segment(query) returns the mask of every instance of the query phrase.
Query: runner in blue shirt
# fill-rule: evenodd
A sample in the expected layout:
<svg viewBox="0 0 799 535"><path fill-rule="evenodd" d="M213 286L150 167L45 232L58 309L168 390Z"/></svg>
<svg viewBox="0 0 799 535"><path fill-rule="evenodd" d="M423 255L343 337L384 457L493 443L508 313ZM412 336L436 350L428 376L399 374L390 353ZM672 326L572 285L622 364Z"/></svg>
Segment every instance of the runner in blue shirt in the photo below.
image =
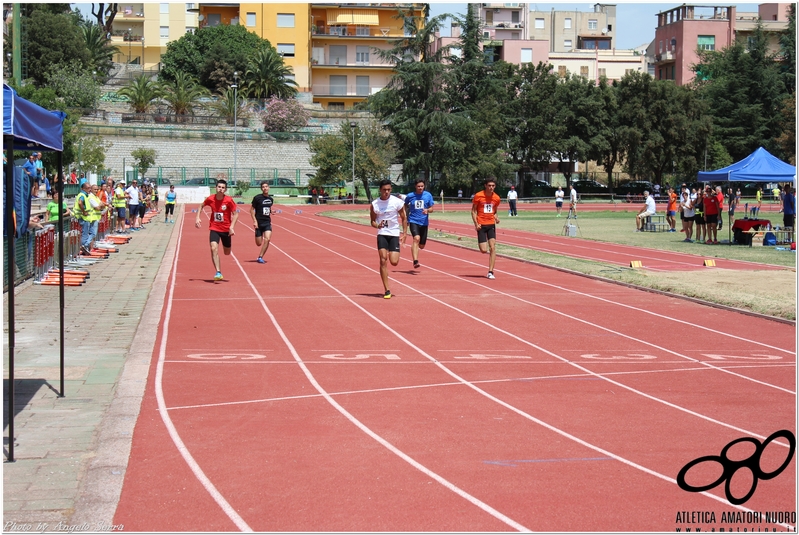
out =
<svg viewBox="0 0 799 535"><path fill-rule="evenodd" d="M424 248L426 243L429 223L428 214L432 212L435 203L433 197L429 192L425 191L425 184L424 180L418 180L415 184L415 191L409 194L405 198L405 208L410 229L413 240L412 249L413 265L415 269L420 267L418 259L419 250ZM407 234L403 234L403 244L406 235Z"/></svg>

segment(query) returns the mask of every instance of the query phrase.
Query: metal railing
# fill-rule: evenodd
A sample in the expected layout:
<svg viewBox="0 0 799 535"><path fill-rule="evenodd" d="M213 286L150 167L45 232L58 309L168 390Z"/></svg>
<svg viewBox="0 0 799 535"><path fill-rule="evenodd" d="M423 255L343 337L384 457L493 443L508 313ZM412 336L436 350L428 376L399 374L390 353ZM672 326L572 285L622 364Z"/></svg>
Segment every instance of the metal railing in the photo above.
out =
<svg viewBox="0 0 799 535"><path fill-rule="evenodd" d="M156 139L214 140L220 141L232 141L234 137L233 129L227 130L187 129L181 128L134 126L102 125L96 125L80 124L81 135L89 135L127 137L136 137ZM249 130L240 130L235 133L235 139L242 141L277 141L281 142L300 141L306 142L312 138L322 134L318 132L276 132L272 133Z"/></svg>

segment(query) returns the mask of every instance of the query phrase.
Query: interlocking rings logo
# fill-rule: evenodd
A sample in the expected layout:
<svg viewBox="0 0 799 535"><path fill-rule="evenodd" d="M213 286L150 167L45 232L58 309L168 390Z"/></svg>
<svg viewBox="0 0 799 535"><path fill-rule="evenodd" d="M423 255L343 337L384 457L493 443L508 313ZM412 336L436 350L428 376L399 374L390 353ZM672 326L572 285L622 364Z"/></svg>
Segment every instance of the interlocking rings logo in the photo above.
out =
<svg viewBox="0 0 799 535"><path fill-rule="evenodd" d="M680 488L689 492L703 492L714 488L724 481L726 498L732 505L742 505L751 498L755 491L759 480L769 480L780 474L789 464L794 454L796 447L796 438L789 430L780 430L767 437L762 444L755 438L746 437L735 440L726 445L718 456L706 456L695 459L684 466L680 471L677 477L677 482ZM789 451L784 462L776 469L770 472L763 472L760 466L761 455L767 446L774 440L780 437L785 438L789 443ZM716 480L709 484L701 486L693 486L686 483L685 477L690 469L704 462L718 462L723 468L721 476ZM730 487L733 476L741 468L749 469L752 474L752 484L747 494L741 498L733 496ZM755 452L748 458L738 461L734 461L727 456L728 451L737 444L743 442L752 443L755 447Z"/></svg>

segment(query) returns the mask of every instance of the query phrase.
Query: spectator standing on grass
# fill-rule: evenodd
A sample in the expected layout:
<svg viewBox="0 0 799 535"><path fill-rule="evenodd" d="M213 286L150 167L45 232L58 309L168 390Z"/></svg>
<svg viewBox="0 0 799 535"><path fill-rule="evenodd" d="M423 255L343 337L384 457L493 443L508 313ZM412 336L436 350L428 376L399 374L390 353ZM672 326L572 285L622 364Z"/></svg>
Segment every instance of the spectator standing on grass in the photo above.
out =
<svg viewBox="0 0 799 535"><path fill-rule="evenodd" d="M151 200L151 210L156 213L158 212L159 194L157 187L157 184L153 183L152 185Z"/></svg>
<svg viewBox="0 0 799 535"><path fill-rule="evenodd" d="M700 187L693 196L692 194L692 204L694 212L695 212L694 221L696 229L696 243L702 243L707 237L704 215L704 196L703 191Z"/></svg>
<svg viewBox="0 0 799 535"><path fill-rule="evenodd" d="M786 228L793 228L795 223L796 205L796 200L795 195L790 185L785 185L783 192L783 226Z"/></svg>
<svg viewBox="0 0 799 535"><path fill-rule="evenodd" d="M555 201L557 214L556 217L561 217L562 208L564 197L564 192L559 185L555 194Z"/></svg>
<svg viewBox="0 0 799 535"><path fill-rule="evenodd" d="M573 184L571 184L570 191L570 210L576 220L577 216L576 211L576 207L578 200L578 196Z"/></svg>
<svg viewBox="0 0 799 535"><path fill-rule="evenodd" d="M431 193L425 191L425 184L424 180L417 180L415 184L415 191L406 195L404 201L406 217L413 239L413 243L411 249L414 268L418 269L420 265L418 260L419 250L424 248L426 244L429 224L429 219L428 215L432 212L435 202ZM402 237L403 245L408 232L404 232Z"/></svg>
<svg viewBox="0 0 799 535"><path fill-rule="evenodd" d="M463 196L463 192L461 188L459 188L457 194L458 199L461 199Z"/></svg>
<svg viewBox="0 0 799 535"><path fill-rule="evenodd" d="M489 267L487 279L496 279L493 272L496 256L496 226L499 222L498 209L502 199L495 193L496 181L494 177L489 177L484 183L484 190L476 193L473 199L471 214L477 232L478 246L481 253L489 255Z"/></svg>
<svg viewBox="0 0 799 535"><path fill-rule="evenodd" d="M669 232L676 232L676 222L675 217L678 209L679 203L678 195L675 193L674 188L670 186L668 189L668 200L666 220L670 227Z"/></svg>
<svg viewBox="0 0 799 535"><path fill-rule="evenodd" d="M759 212L762 205L762 200L763 190L762 186L758 186L756 194L756 205L751 210L751 218L755 218L759 217Z"/></svg>
<svg viewBox="0 0 799 535"><path fill-rule="evenodd" d="M644 220L648 217L650 217L656 214L656 205L654 197L649 194L649 191L645 190L643 193L644 197L644 206L639 211L636 217L636 232L641 232Z"/></svg>
<svg viewBox="0 0 799 535"><path fill-rule="evenodd" d="M695 214L692 203L690 193L687 188L683 188L681 195L680 205L683 227L683 231L687 237L683 241L690 243L692 242L694 220Z"/></svg>
<svg viewBox="0 0 799 535"><path fill-rule="evenodd" d="M232 238L238 217L236 204L231 197L226 195L227 183L225 179L217 179L216 186L216 193L207 197L197 211L195 225L198 229L202 227L201 218L206 206L211 210L209 227L210 233L209 237L212 262L216 270L214 281L223 280L218 252L219 242L221 241L225 255L231 255Z"/></svg>
<svg viewBox="0 0 799 535"><path fill-rule="evenodd" d="M518 195L516 191L514 186L511 186L509 191L507 195L507 199L509 204L509 216L513 217L517 216L517 203Z"/></svg>
<svg viewBox="0 0 799 535"><path fill-rule="evenodd" d="M716 196L717 201L718 205L718 230L722 230L723 222L722 216L723 216L724 195L721 186L716 186L715 191L711 191L712 194Z"/></svg>
<svg viewBox="0 0 799 535"><path fill-rule="evenodd" d="M728 205L728 224L731 229L734 222L734 213L739 201L740 197L740 190L735 194L730 186L728 189L727 199Z"/></svg>
<svg viewBox="0 0 799 535"><path fill-rule="evenodd" d="M705 244L717 244L717 227L719 211L718 199L715 193L710 186L706 186L703 200L704 206L705 232Z"/></svg>

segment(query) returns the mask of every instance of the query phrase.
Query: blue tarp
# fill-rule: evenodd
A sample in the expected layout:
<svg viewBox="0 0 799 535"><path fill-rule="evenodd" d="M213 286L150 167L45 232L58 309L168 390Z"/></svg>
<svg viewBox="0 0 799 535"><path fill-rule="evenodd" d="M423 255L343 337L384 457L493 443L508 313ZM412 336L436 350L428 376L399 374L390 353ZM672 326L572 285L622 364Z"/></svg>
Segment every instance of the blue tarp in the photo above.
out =
<svg viewBox="0 0 799 535"><path fill-rule="evenodd" d="M50 111L20 97L9 85L3 84L3 111L4 135L14 135L14 150L27 150L38 149L52 151L63 151L63 120L66 115L59 111Z"/></svg>
<svg viewBox="0 0 799 535"><path fill-rule="evenodd" d="M16 232L15 236L18 237L28 232L28 223L31 212L31 206L30 185L29 180L21 167L14 167L14 185L13 216L16 227ZM6 181L4 178L3 189L3 207L5 207ZM4 225L3 230L3 235L6 235L7 229Z"/></svg>
<svg viewBox="0 0 799 535"><path fill-rule="evenodd" d="M698 181L703 182L739 181L756 182L791 182L796 180L796 168L780 160L761 147L742 160L731 165L714 171L698 172Z"/></svg>

